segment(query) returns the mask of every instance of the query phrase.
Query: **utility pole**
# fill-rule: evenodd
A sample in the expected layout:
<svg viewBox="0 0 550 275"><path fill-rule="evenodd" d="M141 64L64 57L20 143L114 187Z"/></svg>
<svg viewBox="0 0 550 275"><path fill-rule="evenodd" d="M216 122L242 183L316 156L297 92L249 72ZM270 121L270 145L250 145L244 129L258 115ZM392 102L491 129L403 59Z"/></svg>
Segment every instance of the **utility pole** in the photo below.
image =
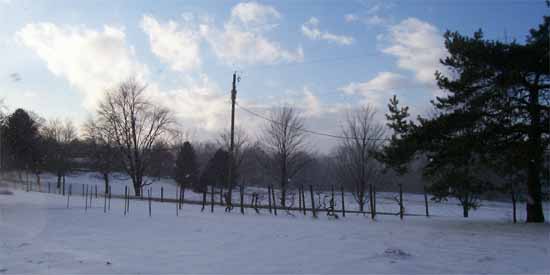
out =
<svg viewBox="0 0 550 275"><path fill-rule="evenodd" d="M234 130L235 110L236 96L237 92L236 87L236 83L237 79L236 72L234 72L233 75L231 95L231 102L232 106L231 113L231 117L230 140L230 149L229 156L228 179L228 191L229 193L227 197L229 201L225 204L231 204L232 196L232 183L233 185L232 178L233 170L234 148Z"/></svg>

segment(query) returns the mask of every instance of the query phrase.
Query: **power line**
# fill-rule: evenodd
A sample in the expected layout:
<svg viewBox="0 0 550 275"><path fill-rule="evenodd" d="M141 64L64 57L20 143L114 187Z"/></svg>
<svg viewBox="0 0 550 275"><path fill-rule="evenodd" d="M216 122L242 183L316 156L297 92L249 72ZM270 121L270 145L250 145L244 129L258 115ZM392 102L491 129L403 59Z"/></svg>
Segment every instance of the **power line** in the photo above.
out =
<svg viewBox="0 0 550 275"><path fill-rule="evenodd" d="M343 136L326 133L321 132L304 128L298 128L290 126L291 127L296 130L304 132L315 135L346 140L353 139L355 138ZM272 123L281 124L283 123L271 119L265 116L244 107L237 102L236 103L236 104L239 108L248 113L252 115ZM386 141L391 139L385 138L368 138L365 140L369 140Z"/></svg>

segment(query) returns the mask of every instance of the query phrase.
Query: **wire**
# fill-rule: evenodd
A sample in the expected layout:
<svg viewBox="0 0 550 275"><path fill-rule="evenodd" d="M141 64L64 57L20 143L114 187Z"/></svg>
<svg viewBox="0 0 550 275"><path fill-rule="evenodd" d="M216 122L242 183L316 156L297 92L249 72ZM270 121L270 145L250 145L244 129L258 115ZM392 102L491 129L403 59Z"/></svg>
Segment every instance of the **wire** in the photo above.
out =
<svg viewBox="0 0 550 275"><path fill-rule="evenodd" d="M296 130L308 133L315 135L333 138L348 140L350 139L354 139L355 138L343 136L326 133L321 132L304 128L298 128L290 126L291 127ZM282 124L282 123L269 118L256 112L244 107L236 102L235 103L239 108L248 113L252 115L273 123L278 124ZM367 138L366 140L386 141L391 139L385 138Z"/></svg>

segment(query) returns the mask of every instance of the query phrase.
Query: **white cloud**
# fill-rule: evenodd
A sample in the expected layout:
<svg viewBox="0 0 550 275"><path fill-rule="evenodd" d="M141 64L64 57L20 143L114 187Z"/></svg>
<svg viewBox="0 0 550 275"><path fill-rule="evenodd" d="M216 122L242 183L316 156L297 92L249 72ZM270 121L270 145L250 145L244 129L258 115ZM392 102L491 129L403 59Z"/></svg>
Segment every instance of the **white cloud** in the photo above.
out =
<svg viewBox="0 0 550 275"><path fill-rule="evenodd" d="M222 93L220 88L205 75L201 75L199 80L188 80L186 85L166 91L162 91L155 85L149 85L149 95L157 101L175 112L176 116L184 128L194 128L213 131L223 128L227 123L227 119L230 110L229 97Z"/></svg>
<svg viewBox="0 0 550 275"><path fill-rule="evenodd" d="M104 94L106 90L131 76L136 76L140 82L148 83L147 94L152 100L162 103L173 110L185 128L200 129L210 131L221 126L226 119L229 105L225 103L227 99L217 86L204 75L198 81L190 78L180 87L167 91L160 88L158 84L148 79L147 67L138 61L131 47L126 44L124 30L107 26L102 31L98 31L81 27L60 26L50 23L28 24L16 34L17 39L23 44L35 52L47 65L49 70L55 75L66 79L75 89L83 94L85 106L92 112Z"/></svg>
<svg viewBox="0 0 550 275"><path fill-rule="evenodd" d="M124 29L105 25L102 31L91 30L83 27L65 26L60 26L50 23L39 23L37 24L28 24L16 33L16 39L25 46L33 50L46 63L49 70L56 76L65 78L71 85L84 94L85 101L84 105L89 108L93 108L106 89L110 88L115 84L131 76L135 76L139 79L145 79L148 70L146 66L135 61L134 49L126 45Z"/></svg>
<svg viewBox="0 0 550 275"><path fill-rule="evenodd" d="M148 36L150 45L152 51L159 59L168 64L174 70L184 72L197 68L201 65L200 50L200 33L190 26L183 25L181 26L177 23L173 21L169 21L165 24L161 24L153 16L143 16L141 23L141 27Z"/></svg>
<svg viewBox="0 0 550 275"><path fill-rule="evenodd" d="M276 9L270 6L263 5L252 2L247 3L241 3L233 7L230 18L225 23L222 29L218 28L211 22L203 22L200 26L200 33L209 44L218 58L222 59L225 63L255 64L259 63L268 64L283 62L298 62L302 61L304 56L301 46L294 50L288 50L283 48L278 42L270 40L266 36L266 32L277 26L280 15Z"/></svg>
<svg viewBox="0 0 550 275"><path fill-rule="evenodd" d="M249 2L245 3L239 3L232 9L231 14L231 24L238 24L237 20L247 26L255 26L268 24L274 19L279 19L281 16L279 12L275 8L271 6L262 5L255 2Z"/></svg>
<svg viewBox="0 0 550 275"><path fill-rule="evenodd" d="M448 54L444 46L443 38L436 27L428 23L415 18L408 18L390 28L388 37L389 45L383 49L383 52L397 57L397 64L400 68L414 72L416 80L424 84L435 85L435 71L438 70L445 73L445 68L440 64L439 60Z"/></svg>
<svg viewBox="0 0 550 275"><path fill-rule="evenodd" d="M363 102L371 104L377 107L383 107L389 97L398 90L408 88L415 85L409 79L402 75L390 72L382 72L377 74L374 78L366 82L358 82L360 83L353 82L338 89L346 94L352 95L354 94L363 96Z"/></svg>
<svg viewBox="0 0 550 275"><path fill-rule="evenodd" d="M351 45L354 41L353 37L349 36L342 35L338 35L324 31L319 30L319 21L316 17L312 17L300 27L301 28L303 35L310 39L315 40L324 40L336 43L340 45Z"/></svg>
<svg viewBox="0 0 550 275"><path fill-rule="evenodd" d="M308 87L304 87L303 92L304 96L305 110L305 115L308 116L319 117L322 113L322 107L319 99Z"/></svg>

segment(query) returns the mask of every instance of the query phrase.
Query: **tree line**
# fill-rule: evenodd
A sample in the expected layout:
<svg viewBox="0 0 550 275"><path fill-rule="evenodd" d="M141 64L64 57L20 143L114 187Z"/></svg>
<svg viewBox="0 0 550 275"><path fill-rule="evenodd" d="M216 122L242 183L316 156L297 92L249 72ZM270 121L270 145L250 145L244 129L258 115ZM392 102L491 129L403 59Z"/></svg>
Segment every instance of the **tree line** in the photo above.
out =
<svg viewBox="0 0 550 275"><path fill-rule="evenodd" d="M437 202L453 196L461 203L465 217L479 205L481 198L489 192L510 194L514 202L521 194L525 194L528 222L544 222L542 203L548 190L549 164L544 158L549 155L550 127L550 57L548 49L550 17L544 17L542 24L531 30L524 43L487 40L480 29L471 37L447 31L444 36L448 56L440 62L450 73L434 72L434 77L443 94L432 101L432 111L429 116L419 116L414 120L410 118L409 107L401 105L395 95L389 100L385 125L375 119L375 109L371 106L362 106L349 110L341 127L338 145L328 154L317 154L308 142L309 131L305 128L305 121L298 109L287 106L273 109L256 139L251 138L245 128L236 128L233 157L229 149L229 131L222 131L216 141L192 142L182 137L172 112L147 95L146 86L133 79L128 79L106 92L92 118L88 119L79 132L70 121L46 120L32 112L21 109L1 116L0 164L3 171L15 171L21 181L24 175L33 175L40 185L40 175L46 171L57 176L57 187L62 186L68 173L77 170L96 171L104 179L106 191L113 173L125 173L131 180L135 195L139 196L143 187L162 177L172 177L180 186L202 192L211 187L227 193L226 202L231 205L231 192L236 186L276 184L280 191L280 206L287 207L294 203L294 189L301 184L309 184L328 189L331 184L342 185L353 194L361 212L370 200L373 185L384 186L399 182L408 185L403 176L411 173L412 163L421 168L424 186ZM233 172L229 180L229 164Z"/></svg>

